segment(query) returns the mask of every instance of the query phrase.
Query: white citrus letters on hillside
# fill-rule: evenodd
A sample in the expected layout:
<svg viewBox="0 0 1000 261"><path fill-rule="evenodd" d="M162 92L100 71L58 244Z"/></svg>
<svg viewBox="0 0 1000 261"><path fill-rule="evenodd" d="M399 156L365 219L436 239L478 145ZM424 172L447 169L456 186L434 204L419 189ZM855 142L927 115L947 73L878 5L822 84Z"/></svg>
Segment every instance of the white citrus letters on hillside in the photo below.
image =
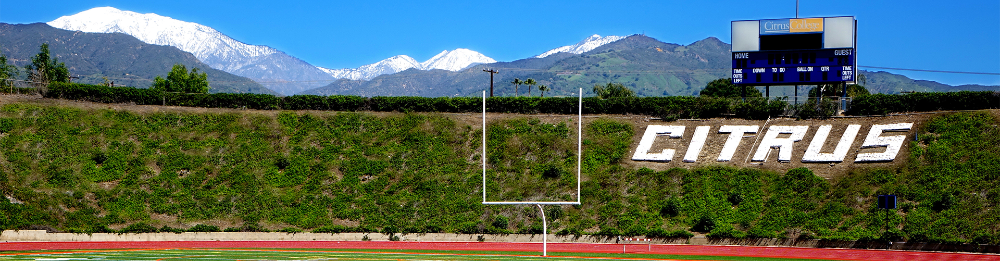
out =
<svg viewBox="0 0 1000 261"><path fill-rule="evenodd" d="M652 125L648 126L644 135L637 148L635 153L632 158L634 160L661 161L671 161L676 150L672 149L665 149L660 153L648 153L654 143L657 136L662 135L668 135L669 138L681 138L685 128L685 126L671 126Z"/></svg>
<svg viewBox="0 0 1000 261"><path fill-rule="evenodd" d="M813 162L817 163L836 162L843 162L861 127L860 125L849 125L846 129L841 138L833 153L820 153L825 143L832 128L832 125L824 125L819 128L810 145L803 156L802 162Z"/></svg>
<svg viewBox="0 0 1000 261"><path fill-rule="evenodd" d="M850 125L846 127L832 153L823 153L822 151L833 129L833 125L822 125L818 127L808 147L803 151L795 149L794 145L805 137L811 126L778 126L769 126L759 145L753 152L752 162L766 162L772 150L778 150L778 162L792 162L793 152L802 151L801 163L836 163L843 162L861 129L861 125ZM720 162L731 161L737 150L747 137L754 137L759 129L758 125L722 125L715 135L711 135L711 126L697 126L691 138L682 162L696 163L709 139L717 139L724 135L729 135L716 160ZM873 125L870 129L869 133L859 149L880 148L884 147L886 151L880 152L858 153L854 162L882 162L894 160L903 145L907 135L881 136L885 132L908 132L914 123L897 123L895 124ZM672 161L677 148L666 148L657 153L648 152L656 142L656 137L665 135L672 139L683 139L686 126L648 125L632 158L636 161L652 161L667 162Z"/></svg>
<svg viewBox="0 0 1000 261"><path fill-rule="evenodd" d="M912 123L896 123L898 124L877 125L873 125L868 135L861 148L863 149L867 148L886 147L885 151L881 153L862 153L857 155L855 162L873 162L890 161L894 160L902 145L906 137L905 135L885 136L881 136L882 132L889 131L896 132L907 131L912 127Z"/></svg>
<svg viewBox="0 0 1000 261"><path fill-rule="evenodd" d="M802 140L806 134L809 126L770 126L752 160L754 161L761 162L765 161L772 148L779 150L778 162L787 162L791 161L793 147L794 143ZM778 134L789 134L790 136L783 138L778 138Z"/></svg>
<svg viewBox="0 0 1000 261"><path fill-rule="evenodd" d="M730 134L717 160L717 161L722 162L730 161L741 142L745 133L756 133L758 129L758 125L748 126L735 126L725 125L720 128L719 133L728 133Z"/></svg>

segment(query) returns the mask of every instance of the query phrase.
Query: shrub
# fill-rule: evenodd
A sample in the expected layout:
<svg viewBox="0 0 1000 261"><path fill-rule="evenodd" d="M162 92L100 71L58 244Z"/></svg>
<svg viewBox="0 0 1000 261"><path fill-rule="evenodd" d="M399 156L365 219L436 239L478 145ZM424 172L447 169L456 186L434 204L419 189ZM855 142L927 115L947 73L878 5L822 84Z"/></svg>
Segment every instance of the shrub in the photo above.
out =
<svg viewBox="0 0 1000 261"><path fill-rule="evenodd" d="M185 232L185 230L178 228L173 228L165 225L159 229L158 232L165 233L174 233L179 234Z"/></svg>
<svg viewBox="0 0 1000 261"><path fill-rule="evenodd" d="M152 226L145 223L139 222L140 223L135 223L128 226L119 231L121 233L154 233L158 232L158 229Z"/></svg>
<svg viewBox="0 0 1000 261"><path fill-rule="evenodd" d="M972 110L1000 108L1000 92L986 91L961 91L959 92L947 92L915 93L898 95L882 94L862 95L854 98L848 113L852 115L879 115L900 112L914 112L944 110Z"/></svg>
<svg viewBox="0 0 1000 261"><path fill-rule="evenodd" d="M680 201L675 197L669 197L664 203L660 210L659 214L663 217L672 217L676 216L680 213L681 205Z"/></svg>
<svg viewBox="0 0 1000 261"><path fill-rule="evenodd" d="M692 227L691 230L697 232L708 232L713 231L716 227L716 221L712 218L708 216L701 216Z"/></svg>
<svg viewBox="0 0 1000 261"><path fill-rule="evenodd" d="M328 225L330 226L325 226L318 228L315 229L310 232L315 233L329 233L333 234L340 233L346 233L355 232L356 228L349 227L336 225Z"/></svg>
<svg viewBox="0 0 1000 261"><path fill-rule="evenodd" d="M299 228L291 227L286 227L279 230L277 231L291 234L299 233L303 232L303 230Z"/></svg>
<svg viewBox="0 0 1000 261"><path fill-rule="evenodd" d="M494 228L503 229L507 229L508 225L508 218L504 216L500 215L496 215L493 220L492 225Z"/></svg>
<svg viewBox="0 0 1000 261"><path fill-rule="evenodd" d="M220 228L216 226L201 224L199 224L187 230L187 232L221 232Z"/></svg>

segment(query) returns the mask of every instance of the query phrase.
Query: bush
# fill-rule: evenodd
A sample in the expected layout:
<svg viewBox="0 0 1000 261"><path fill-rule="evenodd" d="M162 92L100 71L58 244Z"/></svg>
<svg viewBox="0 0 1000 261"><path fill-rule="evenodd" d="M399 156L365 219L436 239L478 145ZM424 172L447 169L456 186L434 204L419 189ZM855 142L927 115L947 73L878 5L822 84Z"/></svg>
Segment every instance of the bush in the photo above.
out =
<svg viewBox="0 0 1000 261"><path fill-rule="evenodd" d="M681 205L680 201L675 197L671 197L666 200L660 210L659 214L663 217L672 217L676 216L680 213Z"/></svg>
<svg viewBox="0 0 1000 261"><path fill-rule="evenodd" d="M243 226L239 227L233 227L227 228L223 231L226 232L269 232L271 231L267 229L259 226L260 225L254 224L244 224Z"/></svg>
<svg viewBox="0 0 1000 261"><path fill-rule="evenodd" d="M691 230L697 232L709 232L714 230L716 226L716 222L713 218L706 216L701 216L696 222L694 226L692 226Z"/></svg>
<svg viewBox="0 0 1000 261"><path fill-rule="evenodd" d="M495 228L502 229L506 229L508 228L508 224L509 222L507 217L500 215L495 215L493 223L492 221L492 226Z"/></svg>
<svg viewBox="0 0 1000 261"><path fill-rule="evenodd" d="M902 112L915 112L945 110L972 110L1000 108L1000 92L986 91L962 91L956 92L915 93L898 95L883 94L863 95L854 98L848 113L852 115L879 115Z"/></svg>
<svg viewBox="0 0 1000 261"><path fill-rule="evenodd" d="M318 228L315 229L310 232L315 233L329 233L333 234L340 233L346 233L355 232L358 230L355 228L350 227L335 225L328 225L330 226L325 226Z"/></svg>
<svg viewBox="0 0 1000 261"><path fill-rule="evenodd" d="M165 225L158 230L158 232L165 233L174 233L179 234L185 232L185 230L178 228L173 228Z"/></svg>
<svg viewBox="0 0 1000 261"><path fill-rule="evenodd" d="M292 227L286 227L279 230L277 231L280 232L288 233L292 234L299 233L303 232L303 229Z"/></svg>
<svg viewBox="0 0 1000 261"><path fill-rule="evenodd" d="M802 119L814 119L812 118L823 119L828 118L836 114L837 103L832 99L823 99L822 101L812 100L802 104L795 106L797 111L796 116Z"/></svg>
<svg viewBox="0 0 1000 261"><path fill-rule="evenodd" d="M202 94L198 93L177 93L129 87L114 87L72 83L52 83L44 97L108 103L134 103L140 105L158 105L269 110L284 109L288 110L387 111L412 112L478 112L482 109L481 98L471 97L385 97L333 96L297 95L282 97L263 94L227 93ZM632 114L658 116L665 119L718 117L727 113L734 113L731 99L707 97L633 97L624 96L605 99L594 97L583 98L583 112L590 114ZM487 98L487 110L491 112L528 114L537 113L574 114L578 111L578 98L500 97ZM737 115L750 115L754 117L765 117L774 114L775 106L785 106L780 102L743 105ZM764 108L750 108L760 104L771 106Z"/></svg>
<svg viewBox="0 0 1000 261"><path fill-rule="evenodd" d="M187 232L221 232L220 228L216 226L201 224L199 224L187 230Z"/></svg>
<svg viewBox="0 0 1000 261"><path fill-rule="evenodd" d="M119 231L121 233L154 233L158 232L158 229L152 226L145 223L139 222L141 223L135 223L128 226Z"/></svg>

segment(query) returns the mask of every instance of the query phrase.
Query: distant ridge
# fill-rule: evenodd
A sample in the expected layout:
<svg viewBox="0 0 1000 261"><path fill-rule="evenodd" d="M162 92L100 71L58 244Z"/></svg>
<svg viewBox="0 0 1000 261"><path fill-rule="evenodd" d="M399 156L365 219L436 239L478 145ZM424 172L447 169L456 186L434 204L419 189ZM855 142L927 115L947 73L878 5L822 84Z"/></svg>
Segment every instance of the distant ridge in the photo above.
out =
<svg viewBox="0 0 1000 261"><path fill-rule="evenodd" d="M413 68L420 70L440 70L457 71L476 64L493 63L497 61L480 53L467 49L460 48L450 51L445 50L426 61L421 63L406 55L399 55L371 64L362 66L355 69L330 69L317 67L337 79L360 80L370 80L380 75L398 73Z"/></svg>
<svg viewBox="0 0 1000 261"><path fill-rule="evenodd" d="M146 43L151 44L173 46L191 53L201 61L213 68L250 78L281 94L289 95L309 89L326 85L334 79L314 66L271 47L258 45L251 45L240 42L212 28L200 24L182 21L152 13L144 14L121 10L111 7L97 7L73 15L61 17L48 23L52 27L75 31L102 33L122 33L133 36Z"/></svg>
<svg viewBox="0 0 1000 261"><path fill-rule="evenodd" d="M87 33L54 28L44 23L26 24L10 24L0 23L0 51L15 65L20 67L26 65L39 50L41 43L48 43L52 55L65 63L72 75L81 77L73 82L97 84L103 83L103 76L107 78L118 86L131 86L141 88L148 88L156 76L165 77L175 63L184 64L188 69L197 68L207 73L212 92L278 94L249 79L212 68L200 61L190 53L182 51L175 47L148 44L128 35L117 33Z"/></svg>
<svg viewBox="0 0 1000 261"><path fill-rule="evenodd" d="M603 45L626 38L625 36L610 36L602 37L599 35L595 34L573 45L564 46L553 49L536 56L533 58L543 58L556 53L562 53L581 54L592 50Z"/></svg>

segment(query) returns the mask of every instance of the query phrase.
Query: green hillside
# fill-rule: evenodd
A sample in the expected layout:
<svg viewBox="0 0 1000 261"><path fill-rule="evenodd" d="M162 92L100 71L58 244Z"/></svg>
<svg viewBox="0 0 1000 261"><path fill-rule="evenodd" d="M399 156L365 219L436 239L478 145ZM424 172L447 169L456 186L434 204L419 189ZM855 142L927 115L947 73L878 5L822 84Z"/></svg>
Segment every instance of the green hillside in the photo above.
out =
<svg viewBox="0 0 1000 261"><path fill-rule="evenodd" d="M227 227L333 231L493 233L539 233L542 225L537 210L527 206L482 206L481 201L479 121L476 115L447 114L247 111L191 109L151 110L144 106L108 109L25 101L0 105L0 193L0 229L48 228L62 231L99 232L139 224L185 228L201 223ZM920 129L907 163L891 169L856 170L827 181L802 167L784 173L727 167L666 170L632 169L622 164L636 131L631 124L612 118L587 118L584 128L582 206L551 206L546 209L550 231L560 234L576 234L676 236L690 231L706 233L711 237L760 238L819 238L845 240L901 239L913 241L999 243L1000 215L1000 132L996 111L944 114L933 118ZM488 134L489 200L573 200L576 125L568 118L508 116L491 120ZM875 209L876 194L900 194L900 209L888 213Z"/></svg>
<svg viewBox="0 0 1000 261"><path fill-rule="evenodd" d="M147 44L131 36L118 33L88 33L71 31L54 28L44 23L26 24L12 24L0 23L0 51L13 64L21 68L30 62L31 57L37 54L42 43L48 43L53 57L65 63L71 74L81 78L72 80L79 83L100 84L107 78L117 86L130 86L147 89L157 75L165 78L173 65L179 63L189 68L198 68L203 72L207 73L212 92L278 94L251 80L211 68L189 53L184 52L174 47ZM19 78L25 78L23 71Z"/></svg>

